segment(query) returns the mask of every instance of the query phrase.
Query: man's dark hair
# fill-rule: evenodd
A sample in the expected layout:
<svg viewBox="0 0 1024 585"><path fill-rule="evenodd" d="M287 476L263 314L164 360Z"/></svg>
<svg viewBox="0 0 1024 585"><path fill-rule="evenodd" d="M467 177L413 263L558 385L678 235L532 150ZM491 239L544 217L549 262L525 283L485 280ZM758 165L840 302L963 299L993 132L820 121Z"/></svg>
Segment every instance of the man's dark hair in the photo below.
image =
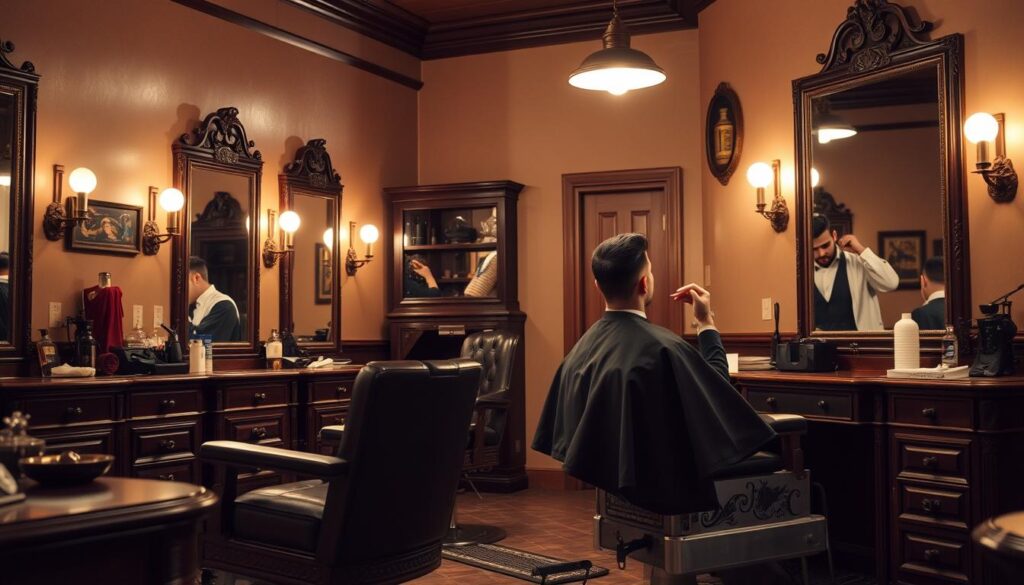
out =
<svg viewBox="0 0 1024 585"><path fill-rule="evenodd" d="M10 268L10 256L8 252L0 252L0 271L8 271Z"/></svg>
<svg viewBox="0 0 1024 585"><path fill-rule="evenodd" d="M827 231L830 231L830 223L826 215L815 213L812 217L811 225L812 233L812 237L817 238Z"/></svg>
<svg viewBox="0 0 1024 585"><path fill-rule="evenodd" d="M935 256L925 260L923 273L931 282L935 283L944 284L945 280L944 263L944 258L941 256Z"/></svg>
<svg viewBox="0 0 1024 585"><path fill-rule="evenodd" d="M592 272L601 291L607 300L626 300L631 296L634 288L646 266L648 243L646 236L636 233L627 233L611 237L597 246L592 255Z"/></svg>
<svg viewBox="0 0 1024 585"><path fill-rule="evenodd" d="M198 273L205 281L209 282L208 265L204 259L196 256L190 256L189 261L189 273Z"/></svg>

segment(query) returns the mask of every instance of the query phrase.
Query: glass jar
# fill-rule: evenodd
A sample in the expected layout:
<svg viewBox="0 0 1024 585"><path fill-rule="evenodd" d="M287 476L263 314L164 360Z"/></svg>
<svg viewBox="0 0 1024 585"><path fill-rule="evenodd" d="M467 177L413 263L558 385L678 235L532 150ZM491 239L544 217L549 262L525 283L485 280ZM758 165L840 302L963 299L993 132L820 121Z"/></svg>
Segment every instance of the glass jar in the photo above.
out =
<svg viewBox="0 0 1024 585"><path fill-rule="evenodd" d="M16 477L20 475L19 462L22 458L42 455L45 447L45 440L27 435L28 420L31 416L15 410L11 415L2 419L5 426L0 432L0 464L4 465L10 473Z"/></svg>

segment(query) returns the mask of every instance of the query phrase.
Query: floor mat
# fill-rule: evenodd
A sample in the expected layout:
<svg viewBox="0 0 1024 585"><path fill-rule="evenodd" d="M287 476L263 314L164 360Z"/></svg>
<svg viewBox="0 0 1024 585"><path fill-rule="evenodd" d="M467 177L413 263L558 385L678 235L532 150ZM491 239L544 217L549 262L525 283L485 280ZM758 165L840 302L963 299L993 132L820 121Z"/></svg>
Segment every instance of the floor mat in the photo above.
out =
<svg viewBox="0 0 1024 585"><path fill-rule="evenodd" d="M564 560L501 546L486 544L479 544L457 547L445 547L441 555L446 559L511 576L536 583L542 583L542 577L532 574L537 567L568 562ZM592 566L588 572L581 569L551 574L543 582L549 585L574 582L603 576L609 573L607 568Z"/></svg>

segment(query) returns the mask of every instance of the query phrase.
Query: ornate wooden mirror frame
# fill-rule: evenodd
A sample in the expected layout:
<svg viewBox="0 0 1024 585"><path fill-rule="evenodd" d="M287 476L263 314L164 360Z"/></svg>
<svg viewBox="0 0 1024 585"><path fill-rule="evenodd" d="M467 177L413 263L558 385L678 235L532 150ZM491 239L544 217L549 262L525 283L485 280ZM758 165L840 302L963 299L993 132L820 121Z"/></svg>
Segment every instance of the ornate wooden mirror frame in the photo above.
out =
<svg viewBox="0 0 1024 585"><path fill-rule="evenodd" d="M279 175L280 211L294 210L296 194L330 201L333 207L332 217L327 218L333 233L333 248L331 254L331 324L326 342L301 342L301 347L320 353L336 353L341 351L341 280L340 219L343 187L340 176L333 167L323 139L313 139L297 150L294 161L286 165L283 173ZM294 332L294 305L297 300L302 305L310 299L295 299L295 264L293 254L286 254L281 257L280 280L280 329ZM302 217L301 229L313 229L313 218Z"/></svg>
<svg viewBox="0 0 1024 585"><path fill-rule="evenodd" d="M254 142L248 139L244 128L238 117L238 110L233 107L225 107L207 115L191 134L183 134L172 146L174 161L174 186L183 192L186 198L180 237L174 239L173 245L171 275L171 317L185 345L188 338L188 304L187 281L193 221L198 210L192 206L192 182L196 169L241 176L249 181L249 231L247 257L249 286L243 340L239 342L216 342L214 358L257 358L259 343L259 317L260 249L259 226L262 211L260 189L263 160L260 151L253 150Z"/></svg>
<svg viewBox="0 0 1024 585"><path fill-rule="evenodd" d="M9 339L0 341L0 363L5 373L16 374L21 362L30 361L29 353L31 335L32 221L34 214L34 165L37 103L39 78L32 63L27 61L16 67L7 56L14 51L14 44L7 41L0 43L0 92L12 96L14 110L11 149L10 206L8 210L10 225L9 253L10 257L9 324Z"/></svg>
<svg viewBox="0 0 1024 585"><path fill-rule="evenodd" d="M828 54L819 54L816 61L824 66L820 72L794 81L796 168L796 230L798 295L798 330L802 336L812 335L813 323L813 277L810 224L813 202L811 182L812 99L925 68L936 68L938 77L939 124L941 169L940 192L944 230L944 253L946 262L947 322L955 324L962 348L968 348L971 308L966 188L964 184L962 143L963 91L963 36L955 33L933 41L926 37L933 24L924 20L915 24L915 17L904 8L884 0L856 0L834 34ZM864 332L813 332L815 337L825 337L840 344L841 351L852 353L892 354L892 330ZM942 333L922 334L921 344L923 352L938 353Z"/></svg>

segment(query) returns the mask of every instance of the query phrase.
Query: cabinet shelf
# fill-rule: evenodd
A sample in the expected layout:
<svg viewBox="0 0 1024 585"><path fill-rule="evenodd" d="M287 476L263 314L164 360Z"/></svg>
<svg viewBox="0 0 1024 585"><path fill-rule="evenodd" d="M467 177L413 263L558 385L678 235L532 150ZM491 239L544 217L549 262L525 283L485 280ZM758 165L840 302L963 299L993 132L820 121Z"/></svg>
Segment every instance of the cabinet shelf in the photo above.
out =
<svg viewBox="0 0 1024 585"><path fill-rule="evenodd" d="M404 246L403 249L406 252L433 251L482 251L497 250L497 242L484 242L482 243L465 243L443 244L411 245Z"/></svg>

